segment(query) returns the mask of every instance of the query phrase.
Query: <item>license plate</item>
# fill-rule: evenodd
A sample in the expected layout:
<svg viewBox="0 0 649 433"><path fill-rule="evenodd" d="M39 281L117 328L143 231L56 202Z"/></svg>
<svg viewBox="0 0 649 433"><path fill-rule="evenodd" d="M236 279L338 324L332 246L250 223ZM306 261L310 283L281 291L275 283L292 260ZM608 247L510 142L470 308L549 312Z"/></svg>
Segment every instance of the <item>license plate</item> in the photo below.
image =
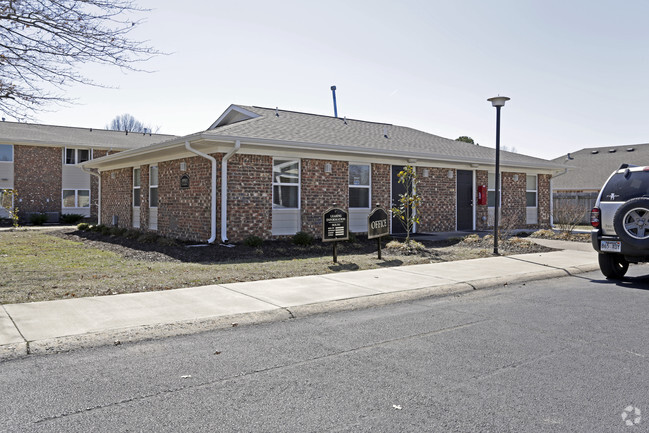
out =
<svg viewBox="0 0 649 433"><path fill-rule="evenodd" d="M621 252L621 242L619 241L609 241L601 240L600 250L604 252Z"/></svg>

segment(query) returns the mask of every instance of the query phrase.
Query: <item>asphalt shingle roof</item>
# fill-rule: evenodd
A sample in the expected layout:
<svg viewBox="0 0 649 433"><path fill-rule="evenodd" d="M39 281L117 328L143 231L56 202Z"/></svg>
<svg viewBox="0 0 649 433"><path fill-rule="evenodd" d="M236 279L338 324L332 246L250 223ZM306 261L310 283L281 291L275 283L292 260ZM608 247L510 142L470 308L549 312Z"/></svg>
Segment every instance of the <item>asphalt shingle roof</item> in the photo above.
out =
<svg viewBox="0 0 649 433"><path fill-rule="evenodd" d="M45 125L2 121L0 125L0 144L34 144L106 148L127 149L142 147L175 137L171 135L159 134L126 133L122 131L115 131L87 128Z"/></svg>
<svg viewBox="0 0 649 433"><path fill-rule="evenodd" d="M495 161L495 149L449 139L407 127L382 123L378 123L282 110L276 109L237 105L237 106L261 116L256 118L216 127L203 133L206 138L212 135L232 136L316 144L345 146L365 151L381 151L400 152L406 156L418 154L436 158L451 160L465 160L483 162ZM546 160L517 153L501 151L501 164L547 168L558 168L557 164Z"/></svg>
<svg viewBox="0 0 649 433"><path fill-rule="evenodd" d="M600 190L612 172L618 169L622 163L626 163L641 166L649 165L649 144L636 144L632 145L588 148L569 153L570 159L567 154L552 160L570 169L566 174L556 177L553 182L553 189L558 190Z"/></svg>

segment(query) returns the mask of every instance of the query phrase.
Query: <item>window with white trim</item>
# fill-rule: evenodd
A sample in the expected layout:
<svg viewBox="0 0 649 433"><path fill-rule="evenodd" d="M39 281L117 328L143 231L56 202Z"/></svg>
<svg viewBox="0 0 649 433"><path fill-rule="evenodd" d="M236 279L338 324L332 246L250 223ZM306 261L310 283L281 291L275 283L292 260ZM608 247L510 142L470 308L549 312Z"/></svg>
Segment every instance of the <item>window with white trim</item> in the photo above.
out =
<svg viewBox="0 0 649 433"><path fill-rule="evenodd" d="M133 207L140 207L141 199L141 170L140 168L133 168Z"/></svg>
<svg viewBox="0 0 649 433"><path fill-rule="evenodd" d="M349 164L349 208L370 208L370 165L366 164Z"/></svg>
<svg viewBox="0 0 649 433"><path fill-rule="evenodd" d="M62 192L62 208L86 208L90 207L90 191L83 189L64 189Z"/></svg>
<svg viewBox="0 0 649 433"><path fill-rule="evenodd" d="M91 159L91 153L90 149L86 149L66 148L65 151L65 164L68 165L76 165L76 164L88 161Z"/></svg>
<svg viewBox="0 0 649 433"><path fill-rule="evenodd" d="M149 175L149 207L154 208L158 207L158 166L150 166Z"/></svg>
<svg viewBox="0 0 649 433"><path fill-rule="evenodd" d="M299 208L300 170L299 160L274 159L273 164L273 177L272 181L273 189L273 209L295 209Z"/></svg>
<svg viewBox="0 0 649 433"><path fill-rule="evenodd" d="M488 184L487 201L488 207L495 207L495 173L488 173ZM502 193L502 187L500 192ZM501 203L501 208L502 206L502 201ZM502 180L502 176L501 174L501 178ZM502 181L501 184L502 186Z"/></svg>
<svg viewBox="0 0 649 433"><path fill-rule="evenodd" d="M13 162L13 145L1 144L0 145L0 162Z"/></svg>
<svg viewBox="0 0 649 433"><path fill-rule="evenodd" d="M526 207L537 207L538 190L537 175L526 175Z"/></svg>

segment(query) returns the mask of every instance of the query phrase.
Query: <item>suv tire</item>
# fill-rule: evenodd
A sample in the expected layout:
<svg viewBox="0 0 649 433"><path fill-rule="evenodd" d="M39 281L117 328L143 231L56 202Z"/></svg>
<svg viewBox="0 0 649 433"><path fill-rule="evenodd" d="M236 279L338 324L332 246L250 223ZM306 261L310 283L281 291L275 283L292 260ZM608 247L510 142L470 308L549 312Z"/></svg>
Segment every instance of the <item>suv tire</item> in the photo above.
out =
<svg viewBox="0 0 649 433"><path fill-rule="evenodd" d="M601 271L607 279L622 279L628 270L629 263L623 256L616 254L609 254L599 253L598 258L599 266Z"/></svg>
<svg viewBox="0 0 649 433"><path fill-rule="evenodd" d="M629 200L619 207L614 216L613 220L615 232L622 241L636 248L649 248L649 198L640 197Z"/></svg>

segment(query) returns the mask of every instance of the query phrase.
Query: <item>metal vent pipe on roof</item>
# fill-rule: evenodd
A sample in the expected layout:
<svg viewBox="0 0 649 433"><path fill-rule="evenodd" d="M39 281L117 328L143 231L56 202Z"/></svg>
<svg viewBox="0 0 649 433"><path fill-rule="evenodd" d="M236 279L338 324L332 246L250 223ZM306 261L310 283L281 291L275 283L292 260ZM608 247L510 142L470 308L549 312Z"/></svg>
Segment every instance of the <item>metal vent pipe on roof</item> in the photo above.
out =
<svg viewBox="0 0 649 433"><path fill-rule="evenodd" d="M336 93L336 87L335 85L331 86L331 87L333 98L334 113L334 117L338 118L337 114L337 110Z"/></svg>

